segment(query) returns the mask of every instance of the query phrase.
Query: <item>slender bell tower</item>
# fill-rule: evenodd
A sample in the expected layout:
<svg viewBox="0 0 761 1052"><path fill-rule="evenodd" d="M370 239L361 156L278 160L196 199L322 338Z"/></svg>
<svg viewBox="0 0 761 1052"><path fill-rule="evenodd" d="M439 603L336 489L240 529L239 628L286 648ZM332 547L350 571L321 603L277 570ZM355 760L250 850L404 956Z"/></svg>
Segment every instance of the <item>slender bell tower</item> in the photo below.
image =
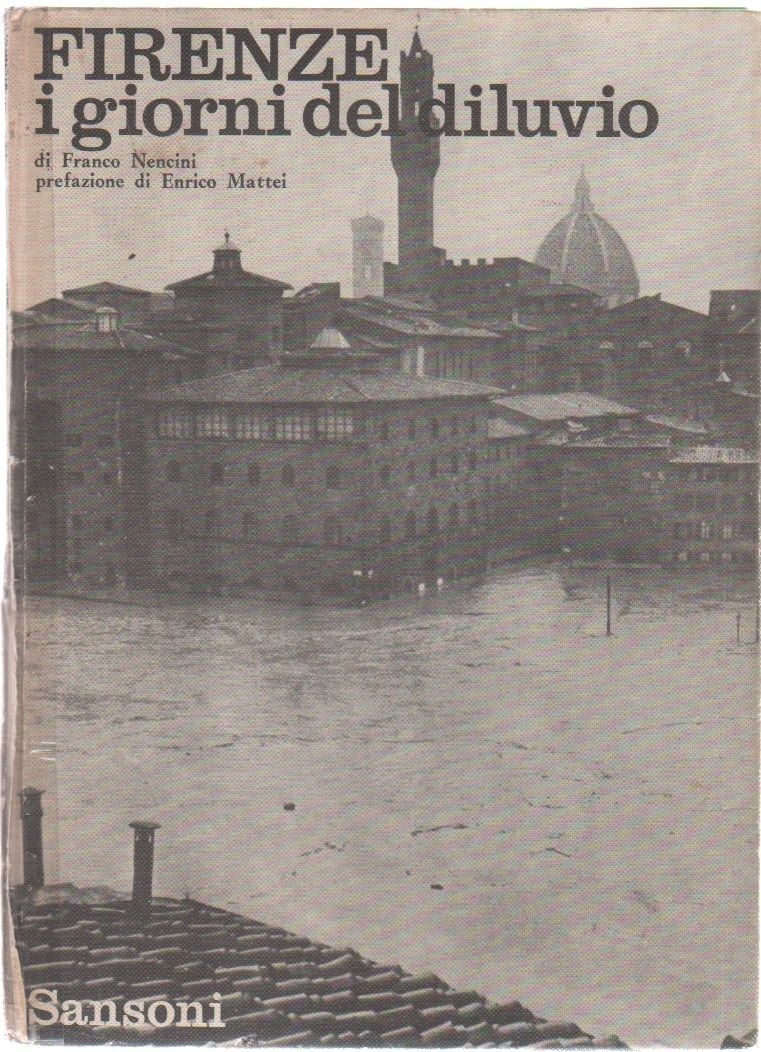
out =
<svg viewBox="0 0 761 1052"><path fill-rule="evenodd" d="M398 249L399 275L404 286L426 290L431 282L431 270L438 260L434 246L434 181L440 162L440 144L438 136L430 136L418 125L419 104L433 97L433 55L424 49L416 28L409 52L400 54L401 123L405 134L391 137L391 158L398 180Z"/></svg>

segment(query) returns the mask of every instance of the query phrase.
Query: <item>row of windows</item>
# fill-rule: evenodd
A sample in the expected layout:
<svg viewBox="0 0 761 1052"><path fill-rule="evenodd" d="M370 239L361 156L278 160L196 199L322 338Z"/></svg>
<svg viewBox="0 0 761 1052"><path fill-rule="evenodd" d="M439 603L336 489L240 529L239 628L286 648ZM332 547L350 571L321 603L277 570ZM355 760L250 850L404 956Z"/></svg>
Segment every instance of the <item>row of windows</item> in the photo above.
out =
<svg viewBox="0 0 761 1052"><path fill-rule="evenodd" d="M245 440L308 441L316 439L337 440L349 438L360 430L360 422L351 410L328 408L319 409L315 412L308 410L283 411L272 414L256 410L230 410L222 408L196 409L172 408L158 412L156 430L158 437L179 438L231 438Z"/></svg>
<svg viewBox="0 0 761 1052"><path fill-rule="evenodd" d="M84 442L83 434L78 432L67 432L64 438L64 442L67 447L79 448L83 446ZM96 436L96 445L100 448L108 448L115 445L115 435L111 433L101 433Z"/></svg>
<svg viewBox="0 0 761 1052"><path fill-rule="evenodd" d="M431 506L421 522L414 511L408 511L400 525L398 535L408 539L439 533L442 528L437 507ZM472 500L462 507L456 502L450 505L447 512L445 525L448 530L458 529L464 526L477 526L481 519L479 502ZM180 545L185 538L184 517L179 509L170 509L166 514L166 529L171 544ZM340 545L348 538L339 519L334 516L328 516L323 523L323 542L329 545ZM285 544L298 544L300 537L299 521L293 516L285 516L281 522L281 541ZM245 540L255 539L261 521L252 513L246 512L241 519L240 537ZM221 538L223 534L217 513L212 509L205 514L203 531L206 537ZM394 532L390 518L383 518L378 525L377 536L379 544L390 544L394 538Z"/></svg>
<svg viewBox="0 0 761 1052"><path fill-rule="evenodd" d="M748 481L755 469L754 465L697 465L680 472L680 479L688 478L693 481Z"/></svg>
<svg viewBox="0 0 761 1052"><path fill-rule="evenodd" d="M723 540L742 539L753 539L756 531L754 522L723 523L719 524L703 521L703 522L673 523L673 534L675 538L709 540L714 538Z"/></svg>
<svg viewBox="0 0 761 1052"><path fill-rule="evenodd" d="M156 423L156 432L159 437L176 438L231 438L245 440L309 441L317 439L340 440L365 433L365 420L352 410L324 407L314 411L309 409L284 411L269 413L263 410L230 410L219 406L207 409L169 408L159 412ZM406 437L414 440L425 426L431 438L442 436L445 423L450 435L456 436L463 432L478 433L478 417L472 416L461 421L459 417L451 417L444 423L435 417L422 421L410 417L405 424ZM379 440L384 441L390 438L392 427L388 419L380 419L375 429Z"/></svg>
<svg viewBox="0 0 761 1052"><path fill-rule="evenodd" d="M437 457L430 458L427 467L429 477L434 478L445 471L454 476L464 469L475 471L478 467L478 453L472 450L463 463L459 455L454 453L445 461L441 462ZM211 484L218 485L225 483L228 466L220 462L214 462L209 465L209 480ZM325 487L330 488L340 488L342 479L339 465L328 465L325 470ZM183 481L183 467L178 461L169 461L166 466L166 476L168 481L173 482ZM296 473L293 465L287 464L280 469L280 480L283 486L293 487L296 483ZM259 485L262 481L262 470L259 464L250 464L247 469L247 480L250 485ZM391 467L387 464L382 464L378 471L378 482L384 489L390 485L392 477ZM415 462L409 462L405 470L406 483L415 483L417 476L417 466ZM191 475L197 474L197 467L191 469Z"/></svg>

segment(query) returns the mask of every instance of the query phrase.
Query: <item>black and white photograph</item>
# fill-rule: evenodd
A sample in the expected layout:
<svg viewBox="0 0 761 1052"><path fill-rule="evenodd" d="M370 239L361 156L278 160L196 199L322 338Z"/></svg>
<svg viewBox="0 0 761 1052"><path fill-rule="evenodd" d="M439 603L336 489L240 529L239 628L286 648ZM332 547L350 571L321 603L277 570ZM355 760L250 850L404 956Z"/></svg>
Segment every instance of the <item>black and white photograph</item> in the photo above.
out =
<svg viewBox="0 0 761 1052"><path fill-rule="evenodd" d="M45 1044L364 1048L755 1048L758 1009L758 607L760 126L758 15L741 9L550 10L110 8L18 8L7 11L9 469L3 867L5 1029L13 1040Z"/></svg>

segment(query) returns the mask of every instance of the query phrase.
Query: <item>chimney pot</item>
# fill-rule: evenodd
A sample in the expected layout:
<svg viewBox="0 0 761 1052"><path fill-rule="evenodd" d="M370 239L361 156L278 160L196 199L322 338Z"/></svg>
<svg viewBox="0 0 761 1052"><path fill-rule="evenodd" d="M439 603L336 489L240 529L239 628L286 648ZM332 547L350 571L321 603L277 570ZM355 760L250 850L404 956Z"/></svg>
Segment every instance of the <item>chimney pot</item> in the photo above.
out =
<svg viewBox="0 0 761 1052"><path fill-rule="evenodd" d="M149 907L152 897L152 887L155 831L160 828L160 824L150 821L134 821L129 824L134 831L133 886L132 901L135 906L145 910Z"/></svg>
<svg viewBox="0 0 761 1052"><path fill-rule="evenodd" d="M42 790L31 787L26 787L20 792L22 827L23 857L23 878L24 886L31 889L44 887L43 847L42 836L42 821L43 811L41 803Z"/></svg>

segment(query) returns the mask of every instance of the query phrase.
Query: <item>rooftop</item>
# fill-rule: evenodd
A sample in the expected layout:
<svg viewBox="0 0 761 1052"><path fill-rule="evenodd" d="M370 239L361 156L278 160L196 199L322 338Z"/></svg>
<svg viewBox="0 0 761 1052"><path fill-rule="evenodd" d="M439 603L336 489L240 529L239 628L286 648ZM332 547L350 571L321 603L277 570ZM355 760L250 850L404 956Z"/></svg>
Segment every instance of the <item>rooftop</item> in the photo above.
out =
<svg viewBox="0 0 761 1052"><path fill-rule="evenodd" d="M737 448L701 445L682 450L670 459L672 463L686 463L691 464L695 463L710 464L758 464L758 454Z"/></svg>
<svg viewBox="0 0 761 1052"><path fill-rule="evenodd" d="M105 293L117 293L123 295L131 295L143 297L150 297L152 294L148 291L106 281L103 281L63 291L63 296L67 298L76 298Z"/></svg>
<svg viewBox="0 0 761 1052"><path fill-rule="evenodd" d="M67 351L124 352L140 354L144 353L176 357L184 357L196 353L186 348L181 348L165 339L132 329L122 327L102 332L97 331L90 322L75 324L68 320L52 320L48 318L19 327L13 337L14 346L20 349L59 352Z"/></svg>
<svg viewBox="0 0 761 1052"><path fill-rule="evenodd" d="M577 392L573 391L542 394L528 394L505 397L495 399L495 404L511 411L540 422L560 421L571 418L578 419L606 416L634 416L638 414L638 410L587 392Z"/></svg>
<svg viewBox="0 0 761 1052"><path fill-rule="evenodd" d="M456 318L452 318L416 304L407 304L402 301L389 300L371 297L356 301L343 301L340 308L343 316L362 322L366 322L396 333L415 336L476 338L496 339L498 334L487 328L471 324Z"/></svg>
<svg viewBox="0 0 761 1052"><path fill-rule="evenodd" d="M340 370L319 367L303 368L301 364L306 356L299 356L292 367L285 363L265 365L251 369L171 386L145 396L148 401L230 404L313 404L317 403L358 404L373 402L408 402L450 399L485 400L503 393L501 389L462 381L427 378L401 373L351 371L348 367Z"/></svg>
<svg viewBox="0 0 761 1052"><path fill-rule="evenodd" d="M211 1002L213 994L220 994L225 1043L272 1046L503 1047L625 1048L616 1036L597 1041L572 1022L547 1022L517 1002L491 1003L474 991L456 991L434 973L410 974L397 965L378 964L347 948L336 948L192 899L153 898L148 915L139 915L129 902L104 889L79 890L67 884L13 897L17 945L25 989L44 987L57 989L59 999L113 999L119 1004L128 999ZM120 1042L120 1031L106 1027L100 1030L66 1026L67 1043ZM157 1031L148 1027L130 1030L130 1042L172 1041L172 1027ZM208 1031L182 1029L182 1043L209 1043ZM55 1039L54 1027L45 1027L48 1038Z"/></svg>
<svg viewBox="0 0 761 1052"><path fill-rule="evenodd" d="M530 430L519 425L505 420L501 418L491 418L488 422L488 437L491 439L505 439L529 436L531 434Z"/></svg>

